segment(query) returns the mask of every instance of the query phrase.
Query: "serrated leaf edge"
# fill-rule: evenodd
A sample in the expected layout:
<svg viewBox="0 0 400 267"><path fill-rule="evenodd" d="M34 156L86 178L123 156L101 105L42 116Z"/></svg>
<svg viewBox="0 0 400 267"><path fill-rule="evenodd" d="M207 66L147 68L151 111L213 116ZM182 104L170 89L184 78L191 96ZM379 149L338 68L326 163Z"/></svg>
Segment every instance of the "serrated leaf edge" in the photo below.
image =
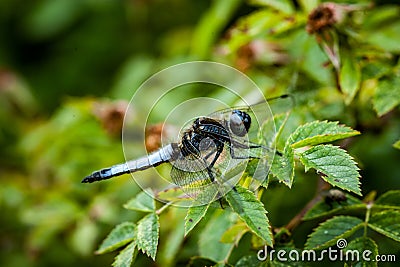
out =
<svg viewBox="0 0 400 267"><path fill-rule="evenodd" d="M314 250L318 249L322 249L330 246L335 244L335 243L338 239L350 236L350 235L356 231L365 224L364 223L361 219L353 216L336 216L329 219L327 220L318 225L308 237L305 246L305 248ZM337 236L336 235L334 239L329 240L326 242L318 246L314 247L308 247L309 245L310 238L316 234L320 228L332 222L332 220L337 220L337 218L352 218L360 220L360 223L356 225L352 228Z"/></svg>

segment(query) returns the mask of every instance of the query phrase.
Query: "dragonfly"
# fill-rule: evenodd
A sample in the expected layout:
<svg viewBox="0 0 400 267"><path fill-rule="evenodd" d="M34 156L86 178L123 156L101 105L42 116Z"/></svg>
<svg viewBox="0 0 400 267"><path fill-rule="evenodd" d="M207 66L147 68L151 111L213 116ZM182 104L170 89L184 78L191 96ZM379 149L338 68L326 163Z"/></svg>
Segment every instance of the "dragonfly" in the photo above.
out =
<svg viewBox="0 0 400 267"><path fill-rule="evenodd" d="M255 159L264 159L260 165L262 179L266 178L268 170L268 161L275 152L269 147L250 141L249 136L252 124L257 125L253 131L258 132L262 122L255 122L254 109L259 106L265 105L265 102L251 106L225 109L194 119L188 127L184 127L177 142L172 142L145 156L93 172L82 180L82 183L90 183L104 180L125 174L141 171L167 163L172 165L170 175L174 184L183 189L186 194L197 197L201 196L208 201L221 196L232 189L246 167L243 163ZM278 98L287 98L286 94ZM241 166L235 170L235 166Z"/></svg>

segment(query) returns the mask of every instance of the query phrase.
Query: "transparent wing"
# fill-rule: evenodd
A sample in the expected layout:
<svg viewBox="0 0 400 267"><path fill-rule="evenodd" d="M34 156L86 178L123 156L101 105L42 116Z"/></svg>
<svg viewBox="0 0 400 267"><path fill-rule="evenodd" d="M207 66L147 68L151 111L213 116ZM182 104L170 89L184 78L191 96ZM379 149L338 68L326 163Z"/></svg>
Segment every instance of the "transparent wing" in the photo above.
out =
<svg viewBox="0 0 400 267"><path fill-rule="evenodd" d="M217 151L216 147L210 147L196 155L192 154L185 157L181 157L174 162L170 174L173 182L177 185L189 196L202 204L213 201L229 192L237 183L247 169L249 160L256 160L252 165L251 176L258 181L257 186L266 178L269 169L270 155L270 150L265 147L254 144L250 147L230 145L226 142L224 148L212 167L211 164L217 155Z"/></svg>
<svg viewBox="0 0 400 267"><path fill-rule="evenodd" d="M218 190L217 186L215 184L215 176L216 176L213 172L213 170L208 168L209 164L206 160L199 155L193 154L185 156L180 156L173 164L170 174L173 182L181 188L185 194L202 204L208 203L214 200Z"/></svg>
<svg viewBox="0 0 400 267"><path fill-rule="evenodd" d="M240 106L229 108L219 110L208 115L207 117L213 118L217 120L229 120L233 110L238 110L243 111L250 115L252 122L247 136L248 140L254 142L258 142L257 137L258 133L265 123L269 121L273 121L273 117L277 114L285 113L290 111L294 105L294 100L292 95L284 95L280 96L267 99L262 101L248 106ZM275 129L272 123L271 126L268 130L274 133Z"/></svg>

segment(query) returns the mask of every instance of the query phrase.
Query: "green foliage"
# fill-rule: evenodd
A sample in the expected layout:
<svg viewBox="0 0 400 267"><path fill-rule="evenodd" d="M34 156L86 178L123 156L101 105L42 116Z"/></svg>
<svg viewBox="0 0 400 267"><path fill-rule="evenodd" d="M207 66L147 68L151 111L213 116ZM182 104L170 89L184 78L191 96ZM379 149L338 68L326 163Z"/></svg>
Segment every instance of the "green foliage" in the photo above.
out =
<svg viewBox="0 0 400 267"><path fill-rule="evenodd" d="M400 212L396 211L388 210L389 211L384 211L372 215L369 221L368 226L374 230L388 237L392 238L397 241L400 242Z"/></svg>
<svg viewBox="0 0 400 267"><path fill-rule="evenodd" d="M375 205L381 205L385 207L385 208L400 209L400 190L392 190L387 192L382 195L375 201Z"/></svg>
<svg viewBox="0 0 400 267"><path fill-rule="evenodd" d="M158 216L154 213L150 213L139 221L137 225L135 237L135 242L138 248L149 256L155 259L157 248L159 236L159 220Z"/></svg>
<svg viewBox="0 0 400 267"><path fill-rule="evenodd" d="M353 192L361 196L359 177L360 177L356 164L350 156L343 150L337 147L329 145L318 145L300 154L300 161L304 164L306 171L310 168L314 168L318 172L322 174L322 178L329 183L340 188Z"/></svg>
<svg viewBox="0 0 400 267"><path fill-rule="evenodd" d="M334 245L338 239L347 238L363 225L363 221L359 218L347 216L337 216L331 219L330 219L319 225L309 237L305 246L306 249L321 249L329 247Z"/></svg>
<svg viewBox="0 0 400 267"><path fill-rule="evenodd" d="M371 254L367 256L371 259L375 259L376 255L378 255L378 247L376 243L371 238L365 237L361 237L355 239L350 242L344 250L344 253L348 253L348 251L355 250L359 252L361 256L363 252L368 250L372 253ZM377 266L377 261L368 261L361 258L360 261L362 264L362 266ZM353 261L353 264L357 262Z"/></svg>
<svg viewBox="0 0 400 267"><path fill-rule="evenodd" d="M226 199L232 208L247 225L250 229L252 231L264 240L268 245L272 246L272 235L268 219L266 215L267 211L264 209L263 205L255 196L252 192L240 186L236 186L234 190L232 190L227 194Z"/></svg>
<svg viewBox="0 0 400 267"><path fill-rule="evenodd" d="M385 114L391 110L395 107L400 104L400 75L395 73L387 77L380 80L378 85L376 89L376 93L374 96L374 107L379 116L381 116Z"/></svg>
<svg viewBox="0 0 400 267"><path fill-rule="evenodd" d="M200 222L200 221L205 215L209 207L209 203L208 205L195 206L191 206L188 210L187 214L185 218L185 237L196 225L196 224Z"/></svg>
<svg viewBox="0 0 400 267"><path fill-rule="evenodd" d="M286 142L282 156L276 156L272 164L271 173L290 188L293 182L295 162L294 155L298 156L305 167L306 171L312 167L322 174L322 178L332 185L337 186L343 189L351 191L361 195L359 187L359 177L357 165L350 156L343 150L330 145L317 145L326 142L330 142L359 134L359 132L345 126L339 125L335 122L320 121L316 121L300 126L290 135ZM302 152L296 151L295 148L314 146Z"/></svg>
<svg viewBox="0 0 400 267"><path fill-rule="evenodd" d="M357 131L353 130L350 128L342 125L338 125L338 122L315 121L298 127L289 137L288 141L293 148L299 148L307 146L316 145L323 143L335 141L335 140L347 138L361 133Z"/></svg>
<svg viewBox="0 0 400 267"><path fill-rule="evenodd" d="M117 267L130 267L135 258L137 253L135 249L136 249L136 243L132 242L122 250L116 258L112 265L112 266Z"/></svg>
<svg viewBox="0 0 400 267"><path fill-rule="evenodd" d="M357 217L339 215L331 218L320 224L308 238L306 244L306 248L311 249L321 249L332 246L341 242L345 242L340 244L344 249L343 253L352 250L356 250L361 253L366 250L371 250L370 260L380 253L378 253L378 244L369 235L367 227L381 234L400 243L399 231L400 213L398 203L400 195L398 191L389 191L375 200L369 197L368 203L362 202L348 195L350 198L336 207L330 206L328 209L323 203L327 204L323 201L317 203L303 218L306 220L325 217L335 214L353 213L358 214L364 213L364 221ZM363 266L376 266L375 261L369 262L364 259L359 259ZM362 237L357 238L357 233L359 229L364 229L364 233ZM348 239L352 236L356 238L347 244L343 239Z"/></svg>
<svg viewBox="0 0 400 267"><path fill-rule="evenodd" d="M150 192L142 191L144 192L141 192L136 196L132 199L127 202L124 206L124 208L139 211L147 212L151 212L155 210L155 202L154 198Z"/></svg>
<svg viewBox="0 0 400 267"><path fill-rule="evenodd" d="M133 223L129 222L125 222L116 226L110 233L100 246L96 253L101 254L116 250L117 249L125 245L131 241L133 240L135 231L135 226Z"/></svg>
<svg viewBox="0 0 400 267"><path fill-rule="evenodd" d="M356 59L351 57L348 54L344 61L340 71L340 78L339 82L345 98L345 103L347 104L351 103L357 92L360 87L361 81L361 69Z"/></svg>
<svg viewBox="0 0 400 267"><path fill-rule="evenodd" d="M290 146L285 146L282 156L276 155L273 160L271 168L271 172L278 180L282 182L290 188L292 185L294 177L295 165L293 148Z"/></svg>
<svg viewBox="0 0 400 267"><path fill-rule="evenodd" d="M210 259L216 262L221 261L228 258L234 245L230 243L224 243L220 242L223 235L233 224L235 220L234 214L227 212L215 211L217 212L213 213L207 225L201 233L199 239L199 252L200 256Z"/></svg>
<svg viewBox="0 0 400 267"><path fill-rule="evenodd" d="M395 148L400 149L400 140L396 141L393 145Z"/></svg>

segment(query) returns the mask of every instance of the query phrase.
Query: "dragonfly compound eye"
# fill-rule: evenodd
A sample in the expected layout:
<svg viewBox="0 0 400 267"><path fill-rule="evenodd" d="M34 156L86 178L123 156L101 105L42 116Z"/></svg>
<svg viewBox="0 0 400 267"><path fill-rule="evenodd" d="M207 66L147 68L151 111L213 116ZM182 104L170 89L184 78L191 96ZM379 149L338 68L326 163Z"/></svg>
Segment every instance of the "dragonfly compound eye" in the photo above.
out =
<svg viewBox="0 0 400 267"><path fill-rule="evenodd" d="M251 121L251 120L250 116L246 113L238 110L234 110L230 116L229 125L232 132L233 133L238 136L245 136L248 131L250 127Z"/></svg>

